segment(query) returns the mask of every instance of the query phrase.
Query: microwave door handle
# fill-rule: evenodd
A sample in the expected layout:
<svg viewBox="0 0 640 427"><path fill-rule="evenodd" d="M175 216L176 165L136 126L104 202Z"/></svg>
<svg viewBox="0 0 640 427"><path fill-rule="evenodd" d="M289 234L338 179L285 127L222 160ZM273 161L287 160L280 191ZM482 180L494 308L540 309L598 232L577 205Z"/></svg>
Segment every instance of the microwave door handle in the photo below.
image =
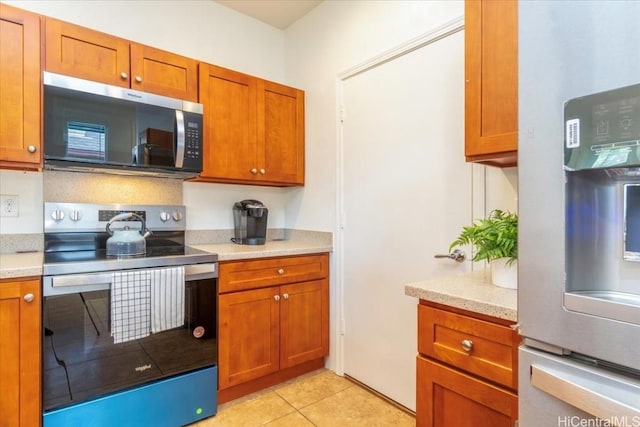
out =
<svg viewBox="0 0 640 427"><path fill-rule="evenodd" d="M184 115L181 110L175 110L176 116L176 143L175 166L177 168L182 168L183 166L185 151L185 134Z"/></svg>

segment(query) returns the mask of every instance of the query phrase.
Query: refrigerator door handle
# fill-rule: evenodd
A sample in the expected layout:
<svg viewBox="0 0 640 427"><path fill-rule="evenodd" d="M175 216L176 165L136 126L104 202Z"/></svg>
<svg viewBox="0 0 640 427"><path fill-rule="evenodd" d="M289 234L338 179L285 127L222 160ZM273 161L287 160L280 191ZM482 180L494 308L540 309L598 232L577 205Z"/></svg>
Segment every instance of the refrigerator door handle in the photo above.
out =
<svg viewBox="0 0 640 427"><path fill-rule="evenodd" d="M581 410L601 419L611 419L612 417L634 419L640 418L640 391L637 386L594 372L579 370L564 371L532 364L531 369L530 383L537 388Z"/></svg>

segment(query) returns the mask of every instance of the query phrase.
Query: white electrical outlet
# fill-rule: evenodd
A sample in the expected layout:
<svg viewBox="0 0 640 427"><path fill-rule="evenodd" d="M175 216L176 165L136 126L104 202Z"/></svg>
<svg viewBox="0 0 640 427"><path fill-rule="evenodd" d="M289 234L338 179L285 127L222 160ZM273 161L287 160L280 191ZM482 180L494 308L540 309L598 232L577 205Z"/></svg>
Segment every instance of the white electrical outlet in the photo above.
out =
<svg viewBox="0 0 640 427"><path fill-rule="evenodd" d="M19 199L18 195L0 195L0 216L5 217L19 217Z"/></svg>

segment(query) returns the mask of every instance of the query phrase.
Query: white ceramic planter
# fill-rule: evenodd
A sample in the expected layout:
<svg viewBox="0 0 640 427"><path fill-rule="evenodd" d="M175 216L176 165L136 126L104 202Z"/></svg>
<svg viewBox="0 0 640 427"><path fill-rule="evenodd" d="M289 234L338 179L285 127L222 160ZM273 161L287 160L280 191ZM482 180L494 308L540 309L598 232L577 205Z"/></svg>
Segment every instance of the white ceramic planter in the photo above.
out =
<svg viewBox="0 0 640 427"><path fill-rule="evenodd" d="M501 258L490 261L492 283L497 286L513 289L517 289L518 278L517 275L517 261L514 261L511 265L507 265L508 258Z"/></svg>

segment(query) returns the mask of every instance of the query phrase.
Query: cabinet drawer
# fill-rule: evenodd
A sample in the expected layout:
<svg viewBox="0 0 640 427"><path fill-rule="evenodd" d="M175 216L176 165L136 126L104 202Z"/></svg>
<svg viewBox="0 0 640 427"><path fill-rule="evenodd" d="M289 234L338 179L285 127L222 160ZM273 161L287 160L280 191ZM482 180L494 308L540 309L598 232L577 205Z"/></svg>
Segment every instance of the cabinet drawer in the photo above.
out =
<svg viewBox="0 0 640 427"><path fill-rule="evenodd" d="M219 293L223 293L305 281L321 279L328 277L328 254L263 259L244 261L221 262L219 274Z"/></svg>
<svg viewBox="0 0 640 427"><path fill-rule="evenodd" d="M519 338L516 332L509 327L420 304L418 308L418 352L432 358L513 389L517 389L517 349Z"/></svg>
<svg viewBox="0 0 640 427"><path fill-rule="evenodd" d="M436 362L417 356L416 423L416 427L447 427L452 426L463 427L476 426L509 427L516 425L516 421L518 414L518 396L512 392Z"/></svg>

